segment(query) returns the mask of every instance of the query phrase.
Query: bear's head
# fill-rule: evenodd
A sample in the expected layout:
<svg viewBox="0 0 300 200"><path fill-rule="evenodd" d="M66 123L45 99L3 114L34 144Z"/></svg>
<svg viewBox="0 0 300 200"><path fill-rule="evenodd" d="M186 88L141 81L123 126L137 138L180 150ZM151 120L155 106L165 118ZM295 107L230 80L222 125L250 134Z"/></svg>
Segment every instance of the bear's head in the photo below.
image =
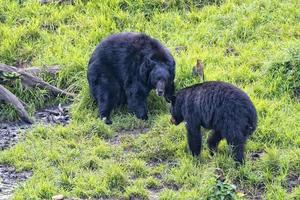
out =
<svg viewBox="0 0 300 200"><path fill-rule="evenodd" d="M160 65L156 65L151 71L149 76L149 80L152 87L155 88L157 96L164 96L167 84L169 84L170 80L170 74L167 69L163 66Z"/></svg>
<svg viewBox="0 0 300 200"><path fill-rule="evenodd" d="M171 119L170 122L175 125L177 125L181 123L184 119L182 115L181 109L182 103L181 101L180 103L180 99L175 96L172 96L171 99L171 107L170 111L171 115Z"/></svg>
<svg viewBox="0 0 300 200"><path fill-rule="evenodd" d="M140 74L144 82L146 82L149 87L155 89L158 96L165 96L166 99L169 103L171 97L174 93L175 88L174 87L174 73L172 73L172 67L170 67L167 63L155 61L150 59L147 59L143 64L140 69Z"/></svg>

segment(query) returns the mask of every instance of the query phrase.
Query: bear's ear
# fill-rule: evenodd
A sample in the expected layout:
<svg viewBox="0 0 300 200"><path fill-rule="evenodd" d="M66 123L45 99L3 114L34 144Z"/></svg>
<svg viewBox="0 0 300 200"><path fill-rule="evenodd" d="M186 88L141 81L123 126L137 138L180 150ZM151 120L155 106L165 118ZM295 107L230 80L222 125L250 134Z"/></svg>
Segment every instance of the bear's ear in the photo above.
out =
<svg viewBox="0 0 300 200"><path fill-rule="evenodd" d="M145 61L145 64L148 69L152 69L154 67L155 63L156 62L149 57L146 57L144 63Z"/></svg>
<svg viewBox="0 0 300 200"><path fill-rule="evenodd" d="M151 71L153 67L153 60L152 62L149 58L145 58L144 62L141 64L140 68L139 72L140 70L140 76L141 76L143 81L148 82L148 78Z"/></svg>

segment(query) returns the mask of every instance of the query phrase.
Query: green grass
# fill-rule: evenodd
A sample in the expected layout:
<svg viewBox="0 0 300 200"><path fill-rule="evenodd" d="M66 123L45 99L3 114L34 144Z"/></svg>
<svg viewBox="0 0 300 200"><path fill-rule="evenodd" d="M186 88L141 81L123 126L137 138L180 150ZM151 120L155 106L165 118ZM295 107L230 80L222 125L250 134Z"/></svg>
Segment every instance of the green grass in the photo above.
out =
<svg viewBox="0 0 300 200"><path fill-rule="evenodd" d="M72 122L66 126L45 127L37 126L23 135L24 139L10 149L0 152L0 163L14 165L18 170L31 169L34 175L15 191L13 199L51 199L52 195L63 194L68 197L91 198L123 198L138 197L142 199L218 199L222 197L226 199L244 199L251 198L251 193L259 195L264 199L299 199L300 189L299 185L289 190L287 185L289 174L299 174L300 168L300 93L300 51L299 0L282 1L268 0L263 1L237 0L230 1L160 0L150 1L132 0L76 1L75 5L61 5L51 4L42 6L34 1L14 1L0 0L0 62L12 65L38 66L58 64L62 66L61 72L53 84L78 94L72 107ZM200 158L193 158L187 150L185 125L174 126L169 123L168 105L152 93L148 99L150 116L149 121L143 122L128 114L125 108L116 109L113 114L113 126L107 126L97 119L97 109L90 97L86 79L87 62L93 50L99 41L110 34L123 31L144 32L158 39L170 49L176 59L176 83L177 89L199 82L192 74L192 68L200 58L204 63L206 80L220 80L233 83L248 93L256 106L259 118L258 128L248 142L246 149L246 165L236 169L225 142L220 143L217 156L210 157L205 141ZM8 87L29 105L31 113L36 109L49 103L67 100L63 98L52 99L46 91L22 88L17 81ZM10 106L0 104L0 119L16 119L16 114ZM216 168L222 171L225 179L224 183L217 180ZM251 158L252 152L263 152L261 158L255 161ZM178 45L187 47L187 51L175 52ZM226 48L233 48L236 53L226 53ZM204 131L204 142L210 131Z"/></svg>

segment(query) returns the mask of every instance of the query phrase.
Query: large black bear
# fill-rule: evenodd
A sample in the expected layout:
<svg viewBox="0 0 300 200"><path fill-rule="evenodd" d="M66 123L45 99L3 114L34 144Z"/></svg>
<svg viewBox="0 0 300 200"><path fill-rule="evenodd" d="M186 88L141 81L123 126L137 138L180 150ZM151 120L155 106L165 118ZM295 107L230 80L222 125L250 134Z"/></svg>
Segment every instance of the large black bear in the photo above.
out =
<svg viewBox="0 0 300 200"><path fill-rule="evenodd" d="M238 88L228 83L215 81L209 81L182 89L172 99L171 115L172 114L171 122L176 125L184 121L186 122L186 126L188 133L188 144L193 156L198 156L201 150L202 136L201 137L200 127L214 130L208 141L208 145L212 155L221 139L225 138L227 140L228 144L232 146L235 160L241 163L244 161L244 146L248 137L253 133L257 125L257 115L256 110L248 95Z"/></svg>
<svg viewBox="0 0 300 200"><path fill-rule="evenodd" d="M146 100L150 90L155 88L157 95L164 96L168 102L174 94L175 62L173 57L169 51L157 40L150 37L144 34L136 33L120 33L112 35L105 39L97 46L90 59L88 66L88 72L87 76L90 89L92 95L97 102L99 109L100 118L107 124L111 124L110 114L112 110L116 105L127 104L129 112L133 113L140 119L148 120Z"/></svg>

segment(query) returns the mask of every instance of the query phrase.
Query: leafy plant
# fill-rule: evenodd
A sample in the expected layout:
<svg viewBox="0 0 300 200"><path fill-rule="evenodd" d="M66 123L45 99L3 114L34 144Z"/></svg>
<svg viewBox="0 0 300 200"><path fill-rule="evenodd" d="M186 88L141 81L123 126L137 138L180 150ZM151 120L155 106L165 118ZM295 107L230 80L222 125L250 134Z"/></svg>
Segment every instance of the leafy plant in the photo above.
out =
<svg viewBox="0 0 300 200"><path fill-rule="evenodd" d="M210 195L208 199L211 200L232 200L236 199L236 187L235 185L220 181L221 180L217 180L217 182L213 189L213 193Z"/></svg>

